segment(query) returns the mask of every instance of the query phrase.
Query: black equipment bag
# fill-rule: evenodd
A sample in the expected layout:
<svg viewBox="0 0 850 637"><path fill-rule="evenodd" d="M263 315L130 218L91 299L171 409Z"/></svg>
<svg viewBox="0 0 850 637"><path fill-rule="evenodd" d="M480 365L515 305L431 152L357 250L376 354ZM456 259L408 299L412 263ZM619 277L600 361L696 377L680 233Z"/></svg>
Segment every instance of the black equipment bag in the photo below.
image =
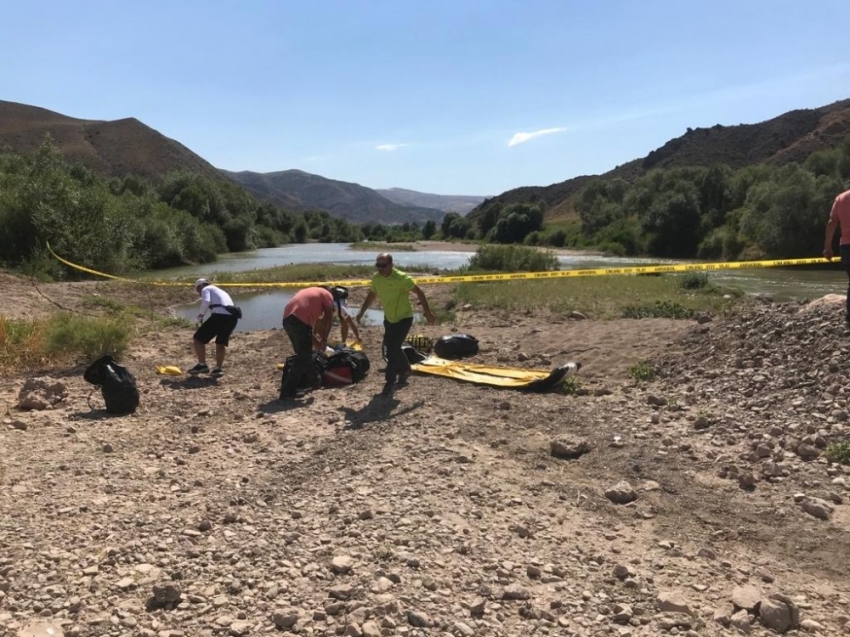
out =
<svg viewBox="0 0 850 637"><path fill-rule="evenodd" d="M434 352L438 357L446 359L458 359L477 354L479 351L478 340L474 337L467 334L453 334L440 337L434 344Z"/></svg>
<svg viewBox="0 0 850 637"><path fill-rule="evenodd" d="M322 375L323 385L327 387L341 386L356 383L363 380L370 368L370 361L364 352L348 348L343 348L325 358Z"/></svg>
<svg viewBox="0 0 850 637"><path fill-rule="evenodd" d="M296 355L287 356L282 370L281 387L283 387L292 369L294 361L296 360ZM321 380L324 370L324 357L321 353L313 352L313 362L316 368L317 374ZM298 389L313 389L316 387L309 382L309 377L305 375L301 380Z"/></svg>
<svg viewBox="0 0 850 637"><path fill-rule="evenodd" d="M111 355L105 355L90 365L83 374L85 380L91 384L99 386L106 405L106 410L113 414L127 414L135 412L140 402L140 396L135 378L125 367L117 363Z"/></svg>

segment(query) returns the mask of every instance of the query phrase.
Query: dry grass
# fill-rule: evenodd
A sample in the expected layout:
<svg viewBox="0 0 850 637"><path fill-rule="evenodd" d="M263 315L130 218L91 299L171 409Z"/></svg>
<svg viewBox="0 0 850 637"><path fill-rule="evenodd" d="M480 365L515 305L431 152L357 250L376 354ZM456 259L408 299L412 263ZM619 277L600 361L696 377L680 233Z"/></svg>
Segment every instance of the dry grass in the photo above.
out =
<svg viewBox="0 0 850 637"><path fill-rule="evenodd" d="M16 321L0 316L0 369L4 370L19 369L31 369L46 362L50 359L46 354L46 344L49 331L49 321Z"/></svg>
<svg viewBox="0 0 850 637"><path fill-rule="evenodd" d="M52 364L69 362L80 363L90 361L106 353L119 357L126 349L134 327L132 318L127 315L115 317L83 317L67 313L59 313L47 319L37 320L11 320L0 316L0 370L30 370Z"/></svg>

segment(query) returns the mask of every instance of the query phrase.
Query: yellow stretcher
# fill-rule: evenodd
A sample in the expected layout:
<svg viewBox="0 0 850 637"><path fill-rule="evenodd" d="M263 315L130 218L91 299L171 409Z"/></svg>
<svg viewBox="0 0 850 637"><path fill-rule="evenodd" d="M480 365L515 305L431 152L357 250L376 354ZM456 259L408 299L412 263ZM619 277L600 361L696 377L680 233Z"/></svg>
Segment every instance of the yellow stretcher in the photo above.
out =
<svg viewBox="0 0 850 637"><path fill-rule="evenodd" d="M497 387L520 389L539 392L548 391L557 387L568 377L576 373L582 365L577 362L570 362L551 370L539 370L468 363L463 361L443 359L435 356L430 356L422 361L411 365L412 371L450 378L461 381Z"/></svg>

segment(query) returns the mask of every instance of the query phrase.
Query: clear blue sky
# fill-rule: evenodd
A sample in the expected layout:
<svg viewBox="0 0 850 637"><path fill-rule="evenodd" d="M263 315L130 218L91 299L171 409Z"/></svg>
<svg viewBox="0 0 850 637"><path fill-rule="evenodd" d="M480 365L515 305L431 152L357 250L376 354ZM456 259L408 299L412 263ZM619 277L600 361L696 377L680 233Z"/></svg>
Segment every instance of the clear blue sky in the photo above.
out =
<svg viewBox="0 0 850 637"><path fill-rule="evenodd" d="M441 0L168 0L14 0L0 0L0 99L31 104L79 118L107 120L132 117L177 140L221 169L266 172L294 168L375 188L400 187L443 194L493 195L517 186L550 184L581 174L597 174L645 154L691 127L760 122L792 109L818 107L850 96L849 0L521 0L513 1Z"/></svg>

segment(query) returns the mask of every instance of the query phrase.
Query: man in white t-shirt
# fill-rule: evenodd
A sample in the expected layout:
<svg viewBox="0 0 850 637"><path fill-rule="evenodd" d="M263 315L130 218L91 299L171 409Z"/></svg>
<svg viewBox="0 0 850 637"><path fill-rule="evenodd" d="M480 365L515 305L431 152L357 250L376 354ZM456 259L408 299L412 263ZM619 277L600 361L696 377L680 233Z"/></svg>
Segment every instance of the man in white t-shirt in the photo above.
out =
<svg viewBox="0 0 850 637"><path fill-rule="evenodd" d="M193 337L193 344L198 363L195 367L189 369L188 373L193 375L210 372L209 368L206 362L206 346L214 337L216 346L216 367L212 370L211 375L217 377L223 375L222 368L230 336L234 330L241 315L241 311L233 305L232 299L228 293L214 285L210 284L206 279L201 278L196 281L195 288L201 299L201 304L198 316L198 328ZM204 317L209 309L210 317L204 322Z"/></svg>

